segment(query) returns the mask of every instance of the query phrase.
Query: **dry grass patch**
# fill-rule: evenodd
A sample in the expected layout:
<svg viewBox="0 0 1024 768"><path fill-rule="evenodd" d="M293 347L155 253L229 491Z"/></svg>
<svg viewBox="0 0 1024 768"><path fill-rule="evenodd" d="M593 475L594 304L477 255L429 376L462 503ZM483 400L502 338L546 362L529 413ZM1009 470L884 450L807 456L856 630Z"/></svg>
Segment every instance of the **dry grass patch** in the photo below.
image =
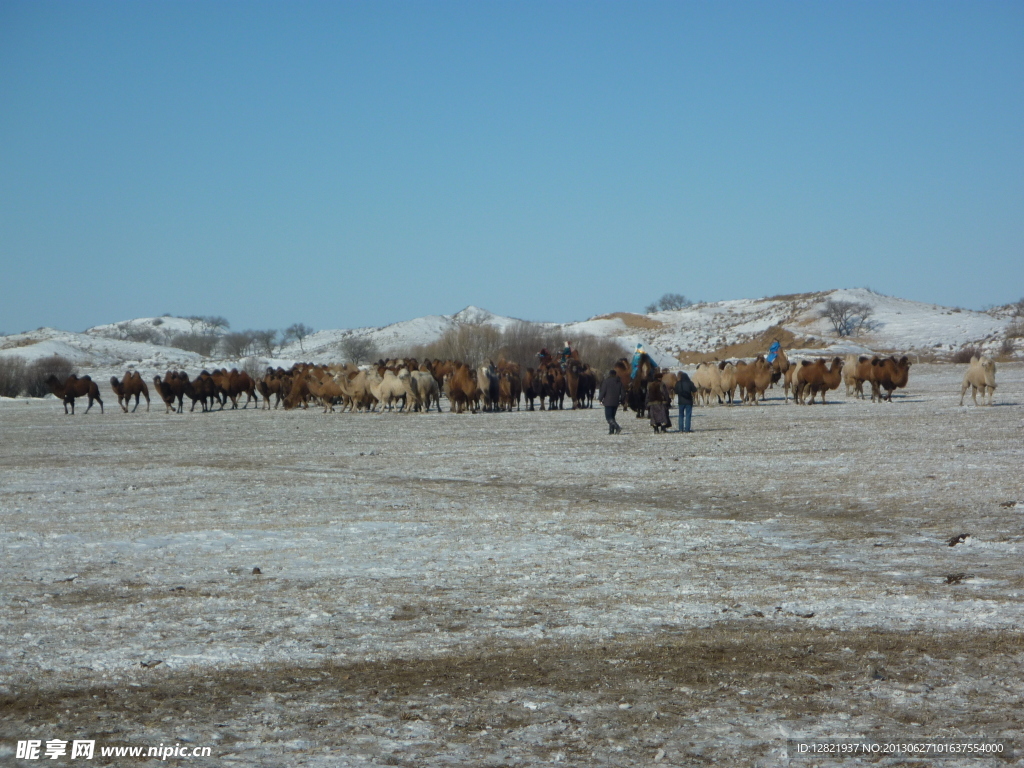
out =
<svg viewBox="0 0 1024 768"><path fill-rule="evenodd" d="M678 353L677 356L683 365L692 365L703 361L751 358L767 353L772 342L777 338L785 351L794 348L821 348L826 345L820 340L803 338L780 326L772 326L749 340L735 344L722 346L709 353L688 351Z"/></svg>
<svg viewBox="0 0 1024 768"><path fill-rule="evenodd" d="M150 660L119 682L69 684L43 673L34 687L19 685L0 699L0 734L12 737L50 726L117 743L128 733L160 739L185 726L200 743L217 743L219 751L246 747L248 730L261 726L265 745L301 738L316 753L354 748L391 757L396 739L410 723L433 734L401 747L390 764L421 764L454 752L480 764L500 740L529 764L557 750L590 761L608 751L619 765L647 764L655 749L663 746L683 759L698 740L695 757L729 762L736 746L700 736L694 724L743 720L747 757L766 754L779 739L778 720L812 723L845 712L885 730L887 738L910 732L910 722L937 737L954 729L995 734L1021 718L1020 705L1003 701L1005 689L987 682L994 676L1015 677L1024 648L1024 637L1012 632L899 632L870 629L843 632L806 625L801 618L750 614L751 618L700 628L656 631L644 637L580 643L550 641L496 648L491 645L431 658L391 658L367 662L176 670ZM968 707L952 707L937 693L926 699L921 691L946 691L960 697L958 685L972 692ZM913 718L904 708L913 700Z"/></svg>
<svg viewBox="0 0 1024 768"><path fill-rule="evenodd" d="M625 312L618 312L610 314L598 316L593 319L597 320L610 319L620 319L629 329L658 330L665 328L665 323L651 318L647 316Z"/></svg>

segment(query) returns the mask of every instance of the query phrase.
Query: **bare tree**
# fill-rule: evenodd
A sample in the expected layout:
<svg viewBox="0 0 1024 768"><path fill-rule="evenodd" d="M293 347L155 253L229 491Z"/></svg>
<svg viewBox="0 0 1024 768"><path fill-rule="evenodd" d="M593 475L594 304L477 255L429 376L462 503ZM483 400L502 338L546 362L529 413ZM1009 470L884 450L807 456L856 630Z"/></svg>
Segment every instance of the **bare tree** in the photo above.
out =
<svg viewBox="0 0 1024 768"><path fill-rule="evenodd" d="M364 336L350 336L339 343L339 347L347 362L353 363L357 365L364 362L370 362L379 356L379 351L376 344L371 338Z"/></svg>
<svg viewBox="0 0 1024 768"><path fill-rule="evenodd" d="M269 330L253 331L254 338L253 342L257 352L267 357L272 357L274 353L274 349L277 342L278 331L274 329L267 329Z"/></svg>
<svg viewBox="0 0 1024 768"><path fill-rule="evenodd" d="M538 364L537 355L543 348L557 354L566 339L563 329L558 326L547 326L518 320L501 330L489 325L465 324L448 330L436 342L412 348L408 353L417 358L434 358L458 360L476 366L489 359L496 362L501 359L518 364L523 371ZM630 353L616 340L584 335L571 338L571 344L579 353L581 360L605 372L615 362Z"/></svg>
<svg viewBox="0 0 1024 768"><path fill-rule="evenodd" d="M141 342L159 345L164 344L164 334L153 327L128 325L121 328L121 338L128 341Z"/></svg>
<svg viewBox="0 0 1024 768"><path fill-rule="evenodd" d="M226 353L230 357L235 357L240 358L249 354L254 343L256 331L247 330L238 332L226 333L221 338L221 343Z"/></svg>
<svg viewBox="0 0 1024 768"><path fill-rule="evenodd" d="M525 321L518 321L505 327L493 348L486 351L486 356L496 360L503 357L507 361L517 363L524 370L537 365L537 354L543 347L553 351L560 350L565 338L560 326L551 327Z"/></svg>
<svg viewBox="0 0 1024 768"><path fill-rule="evenodd" d="M295 323L283 331L285 340L296 339L300 345L300 350L304 352L303 342L305 338L314 332L314 329L302 323Z"/></svg>
<svg viewBox="0 0 1024 768"><path fill-rule="evenodd" d="M820 317L829 320L837 336L846 337L859 333L869 327L870 318L873 312L871 306L865 303L829 299L820 313Z"/></svg>
<svg viewBox="0 0 1024 768"><path fill-rule="evenodd" d="M631 353L616 339L588 335L578 336L573 345L577 350L582 361L591 365L594 370L598 372L602 379L607 371L618 361L623 358L629 358Z"/></svg>
<svg viewBox="0 0 1024 768"><path fill-rule="evenodd" d="M185 318L190 324L192 334L207 333L220 333L230 328L230 324L227 319L221 316L206 316L192 315Z"/></svg>
<svg viewBox="0 0 1024 768"><path fill-rule="evenodd" d="M693 302L688 299L684 295L676 293L666 293L657 301L647 306L645 310L648 314L659 311L678 310L690 306Z"/></svg>
<svg viewBox="0 0 1024 768"><path fill-rule="evenodd" d="M208 332L190 332L176 334L168 342L169 346L197 353L205 357L209 357L212 353L218 342L220 337L215 334Z"/></svg>
<svg viewBox="0 0 1024 768"><path fill-rule="evenodd" d="M17 397L25 387L25 381L28 364L21 356L11 356L7 357L0 357L0 397Z"/></svg>

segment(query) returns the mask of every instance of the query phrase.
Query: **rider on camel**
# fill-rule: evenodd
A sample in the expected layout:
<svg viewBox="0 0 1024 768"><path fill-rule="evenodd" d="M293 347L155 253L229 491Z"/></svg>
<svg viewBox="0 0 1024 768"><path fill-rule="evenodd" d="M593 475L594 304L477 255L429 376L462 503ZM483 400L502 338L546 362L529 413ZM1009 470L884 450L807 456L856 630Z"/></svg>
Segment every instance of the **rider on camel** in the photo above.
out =
<svg viewBox="0 0 1024 768"><path fill-rule="evenodd" d="M641 359L646 354L643 347L643 344L638 343L632 360L631 377L630 375L631 380L635 379L637 375ZM648 354L647 356L652 365L656 367L657 363Z"/></svg>
<svg viewBox="0 0 1024 768"><path fill-rule="evenodd" d="M573 351L570 344L567 339L564 343L564 347L561 353L561 366L564 372L566 367L567 363L571 356Z"/></svg>

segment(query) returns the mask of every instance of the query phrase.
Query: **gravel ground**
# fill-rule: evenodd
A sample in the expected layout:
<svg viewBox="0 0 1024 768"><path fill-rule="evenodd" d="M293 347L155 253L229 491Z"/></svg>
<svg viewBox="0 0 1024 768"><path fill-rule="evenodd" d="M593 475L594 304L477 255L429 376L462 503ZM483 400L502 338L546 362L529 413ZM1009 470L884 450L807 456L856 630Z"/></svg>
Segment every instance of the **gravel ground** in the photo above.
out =
<svg viewBox="0 0 1024 768"><path fill-rule="evenodd" d="M157 759L101 758L100 746L209 746L213 756L176 762L212 766L787 765L840 764L787 757L787 738L921 740L1001 737L1024 751L1019 683L1024 677L1024 566L1024 366L1000 366L995 407L957 407L962 366L918 365L894 403L878 405L833 394L828 406L784 406L780 394L763 406L697 408L692 435L654 435L646 422L620 415L625 433L609 437L600 410L491 414L332 414L272 411L169 415L155 402L151 413L122 414L105 386L106 412L66 416L58 401L0 401L0 764L34 765L14 757L17 739L95 739L97 764L156 765ZM945 759L942 766L1024 765L1020 754L1012 760ZM872 758L871 765L922 765L920 761Z"/></svg>

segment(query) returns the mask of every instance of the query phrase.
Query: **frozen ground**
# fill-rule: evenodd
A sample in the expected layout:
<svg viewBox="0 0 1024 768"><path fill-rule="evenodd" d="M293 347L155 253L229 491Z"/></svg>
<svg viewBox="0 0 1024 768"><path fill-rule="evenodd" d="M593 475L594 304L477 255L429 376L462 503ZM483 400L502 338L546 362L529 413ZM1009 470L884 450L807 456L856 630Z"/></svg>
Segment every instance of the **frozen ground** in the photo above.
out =
<svg viewBox="0 0 1024 768"><path fill-rule="evenodd" d="M996 407L957 407L961 366L919 365L893 405L834 398L830 405L697 408L694 435L658 435L627 413L622 436L609 437L599 411L487 415L363 415L273 411L164 415L162 406L125 416L104 386L107 413L65 417L59 401L0 400L0 761L13 765L16 739L95 739L99 745L211 745L214 757L180 763L215 766L812 765L814 761L785 758L786 738L1008 738L1024 751L1020 683L1024 676L1024 366L1000 366ZM1008 765L1008 761L942 760L944 766Z"/></svg>

